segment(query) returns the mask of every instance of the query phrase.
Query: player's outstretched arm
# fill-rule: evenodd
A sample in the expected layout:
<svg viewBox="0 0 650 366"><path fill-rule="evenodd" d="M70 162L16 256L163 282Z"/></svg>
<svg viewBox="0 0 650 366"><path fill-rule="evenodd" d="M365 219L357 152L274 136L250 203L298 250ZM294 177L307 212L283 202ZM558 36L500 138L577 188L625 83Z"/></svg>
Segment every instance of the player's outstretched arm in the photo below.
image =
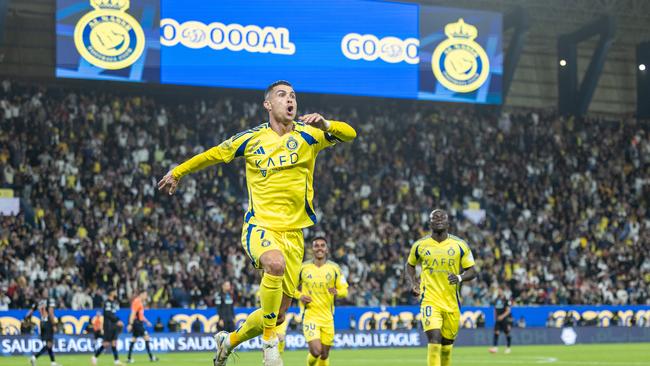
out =
<svg viewBox="0 0 650 366"><path fill-rule="evenodd" d="M327 120L321 115L317 113L312 113L299 117L299 120L308 125L319 129L333 136L343 142L349 142L356 138L357 134L353 127L344 122Z"/></svg>
<svg viewBox="0 0 650 366"><path fill-rule="evenodd" d="M179 179L174 178L174 177L171 169L158 183L158 190L163 192L167 192L169 195L173 195L176 190L177 187L179 182Z"/></svg>
<svg viewBox="0 0 650 366"><path fill-rule="evenodd" d="M158 189L171 195L175 192L180 181L183 176L190 174L215 164L230 161L234 157L235 151L230 154L233 145L228 139L227 141L202 153L198 154L169 171L158 183ZM224 156L228 157L231 154L230 160L225 159Z"/></svg>

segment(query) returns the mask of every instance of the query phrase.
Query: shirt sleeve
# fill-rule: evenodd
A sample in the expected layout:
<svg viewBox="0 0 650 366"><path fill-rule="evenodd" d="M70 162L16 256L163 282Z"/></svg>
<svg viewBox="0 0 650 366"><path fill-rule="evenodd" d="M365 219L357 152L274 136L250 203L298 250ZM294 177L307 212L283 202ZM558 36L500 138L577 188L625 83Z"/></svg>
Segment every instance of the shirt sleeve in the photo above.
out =
<svg viewBox="0 0 650 366"><path fill-rule="evenodd" d="M349 286L338 265L336 267L335 265L336 280L335 285L337 292L337 297L339 298L343 298L347 297L348 293L348 288Z"/></svg>
<svg viewBox="0 0 650 366"><path fill-rule="evenodd" d="M135 315L135 319L140 320L141 320L141 312L143 313L144 308L142 302L138 300L137 300L132 303L131 310L134 314Z"/></svg>
<svg viewBox="0 0 650 366"><path fill-rule="evenodd" d="M325 132L319 129L313 128L318 135L317 142L318 140L317 149L318 151L322 150L326 148L334 145L339 142L349 142L355 139L357 135L355 129L348 124L344 122L336 121L329 121L330 126L327 132Z"/></svg>
<svg viewBox="0 0 650 366"><path fill-rule="evenodd" d="M253 130L248 130L237 134L229 139L224 141L220 144L202 153L198 154L174 168L172 172L174 178L179 179L186 175L203 169L209 166L220 163L228 163L237 157L244 156L246 146L253 134Z"/></svg>
<svg viewBox="0 0 650 366"><path fill-rule="evenodd" d="M407 261L408 264L414 267L418 264L419 260L419 255L418 250L419 246L419 242L417 242L412 245Z"/></svg>
<svg viewBox="0 0 650 366"><path fill-rule="evenodd" d="M461 260L461 265L463 269L471 267L475 265L475 263L473 255L469 247L466 243L462 242L460 245L462 249Z"/></svg>

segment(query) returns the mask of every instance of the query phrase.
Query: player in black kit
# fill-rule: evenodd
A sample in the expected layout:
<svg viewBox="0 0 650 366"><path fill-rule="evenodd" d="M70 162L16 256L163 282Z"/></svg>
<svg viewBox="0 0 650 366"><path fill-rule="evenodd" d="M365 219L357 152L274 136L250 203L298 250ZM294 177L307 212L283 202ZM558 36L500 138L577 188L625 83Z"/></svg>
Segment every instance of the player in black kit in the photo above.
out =
<svg viewBox="0 0 650 366"><path fill-rule="evenodd" d="M511 352L510 345L511 347L511 332L513 321L511 311L512 301L506 296L503 290L500 286L498 289L497 296L494 301L495 317L495 322L493 342L493 347L489 349L489 353L496 353L498 349L497 345L500 331L504 331L506 338L506 346L505 353L508 354Z"/></svg>
<svg viewBox="0 0 650 366"><path fill-rule="evenodd" d="M55 327L54 309L56 305L56 301L52 298L48 298L46 289L43 292L43 298L39 302L34 304L25 317L25 319L29 319L37 309L40 315L40 337L44 344L40 351L32 355L30 359L31 366L35 366L37 358L46 352L49 354L52 366L57 366L55 359L53 348L53 342Z"/></svg>
<svg viewBox="0 0 650 366"><path fill-rule="evenodd" d="M123 364L119 360L117 349L117 339L121 328L123 328L123 322L117 317L116 313L119 309L119 305L117 301L117 290L111 288L108 292L108 299L104 302L103 315L103 338L102 345L96 351L94 355L91 359L92 365L97 365L97 357L102 353L104 349L111 345L115 365L119 365Z"/></svg>
<svg viewBox="0 0 650 366"><path fill-rule="evenodd" d="M219 331L224 330L230 332L235 331L235 323L234 304L236 301L236 296L230 281L225 281L222 285L222 290L214 295L216 309L219 316L218 329Z"/></svg>

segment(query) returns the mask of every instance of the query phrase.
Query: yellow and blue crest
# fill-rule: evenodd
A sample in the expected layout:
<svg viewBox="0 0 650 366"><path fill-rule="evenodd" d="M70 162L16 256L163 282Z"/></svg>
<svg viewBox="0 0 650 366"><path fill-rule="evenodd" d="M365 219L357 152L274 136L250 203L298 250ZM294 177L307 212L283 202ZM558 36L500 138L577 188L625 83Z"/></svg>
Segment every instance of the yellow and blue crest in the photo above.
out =
<svg viewBox="0 0 650 366"><path fill-rule="evenodd" d="M286 143L286 147L291 151L292 151L296 150L298 146L298 142L295 138L291 137L289 137Z"/></svg>
<svg viewBox="0 0 650 366"><path fill-rule="evenodd" d="M438 82L451 91L463 93L471 92L481 87L487 79L490 67L488 57L484 49L474 39L479 35L476 26L465 23L461 17L456 23L450 23L445 26L445 33L448 38L440 43L435 49L431 59L433 72Z"/></svg>
<svg viewBox="0 0 650 366"><path fill-rule="evenodd" d="M95 9L84 15L77 23L74 32L74 39L75 45L80 55L91 64L100 68L112 70L122 69L130 66L137 61L144 51L145 41L145 36L142 28L138 21L126 12L130 4L130 0L90 0L90 5Z"/></svg>

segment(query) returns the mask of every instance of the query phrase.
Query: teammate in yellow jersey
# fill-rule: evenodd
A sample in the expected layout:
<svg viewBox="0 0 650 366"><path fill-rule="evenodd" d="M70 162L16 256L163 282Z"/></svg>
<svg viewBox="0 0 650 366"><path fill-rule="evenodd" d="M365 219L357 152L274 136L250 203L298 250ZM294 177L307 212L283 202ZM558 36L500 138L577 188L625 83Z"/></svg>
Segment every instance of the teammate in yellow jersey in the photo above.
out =
<svg viewBox="0 0 650 366"><path fill-rule="evenodd" d="M294 121L298 106L295 93L290 83L281 80L270 85L265 92L264 108L268 111L269 121L232 137L219 145L193 157L168 172L158 183L159 189L173 194L183 176L217 163L228 163L239 156L246 160L246 178L248 193L248 209L245 214L241 240L243 248L255 267L264 270L260 287L261 299L261 308L251 313L242 326L235 332L220 332L214 336L217 346L214 366L223 366L232 350L246 340L262 335L265 366L283 365L278 349L278 339L274 332L276 325L282 323L294 293L304 253L304 246L302 229L317 223L312 201L314 193L313 182L315 159L320 151L339 142L350 141L356 137L356 131L347 123L327 120L317 112L298 117L299 122Z"/></svg>
<svg viewBox="0 0 650 366"><path fill-rule="evenodd" d="M460 305L459 292L461 283L474 279L477 275L475 268L475 263L470 249L465 241L448 233L449 224L448 215L444 210L436 209L430 215L431 235L416 241L411 248L406 267L406 272L414 293L420 299L422 324L428 339L428 366L450 366L452 346L458 332L460 319ZM416 267L419 263L421 267L420 279L416 274Z"/></svg>
<svg viewBox="0 0 650 366"><path fill-rule="evenodd" d="M326 239L322 237L317 237L312 242L313 255L314 259L303 264L300 272L298 284L300 289L296 290L294 297L300 300L304 305L302 326L305 338L308 343L309 351L307 357L307 366L329 366L329 352L334 342L334 308L335 298L345 298L348 293L348 285L337 264L327 260L328 248Z"/></svg>

